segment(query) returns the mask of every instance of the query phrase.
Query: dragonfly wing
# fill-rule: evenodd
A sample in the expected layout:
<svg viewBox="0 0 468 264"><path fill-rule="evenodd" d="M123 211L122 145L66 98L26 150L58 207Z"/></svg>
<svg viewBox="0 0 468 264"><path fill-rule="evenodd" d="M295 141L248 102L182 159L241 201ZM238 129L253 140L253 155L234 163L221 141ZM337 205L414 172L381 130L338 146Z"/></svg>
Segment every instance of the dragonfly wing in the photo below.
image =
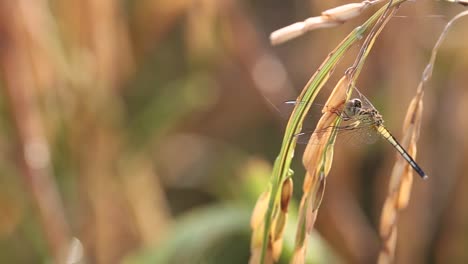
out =
<svg viewBox="0 0 468 264"><path fill-rule="evenodd" d="M362 106L363 108L370 109L376 109L372 103L368 100L366 96L365 96L355 87L354 86L353 92L351 96L351 98L358 98L361 100Z"/></svg>
<svg viewBox="0 0 468 264"><path fill-rule="evenodd" d="M323 107L323 105L313 103L302 124L302 127L307 131L313 130L315 126L316 123L319 119L322 114L321 111ZM278 109L281 117L285 122L286 123L289 119L297 103L296 101L286 101L279 106Z"/></svg>
<svg viewBox="0 0 468 264"><path fill-rule="evenodd" d="M340 133L338 139L339 142L344 142L349 145L360 145L371 144L375 143L380 136L376 131L375 126L373 125L369 125L367 126L362 126L357 128L353 131L348 133L342 134L344 133Z"/></svg>
<svg viewBox="0 0 468 264"><path fill-rule="evenodd" d="M370 144L374 143L381 136L377 131L373 122L367 122L351 119L349 120L342 120L340 126L331 126L321 130L317 131L304 131L296 135L297 139L297 143L302 144L324 144L317 139L321 138L323 134L331 132L335 130L337 134L337 141L344 144L357 146L359 145ZM311 136L316 133L316 138ZM355 123L357 121L360 123ZM312 137L312 141L310 141Z"/></svg>
<svg viewBox="0 0 468 264"><path fill-rule="evenodd" d="M307 131L296 134L297 142L299 144L313 144L315 145L322 144L318 139L322 138L324 135L332 131L332 128L326 128L328 129L323 129L319 131Z"/></svg>

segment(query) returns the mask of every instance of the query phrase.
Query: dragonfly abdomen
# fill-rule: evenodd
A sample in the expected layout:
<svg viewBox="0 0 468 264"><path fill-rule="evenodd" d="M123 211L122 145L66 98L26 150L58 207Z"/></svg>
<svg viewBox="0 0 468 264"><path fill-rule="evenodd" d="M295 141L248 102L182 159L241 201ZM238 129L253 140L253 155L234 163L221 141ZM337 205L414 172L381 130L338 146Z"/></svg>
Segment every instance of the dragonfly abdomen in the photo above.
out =
<svg viewBox="0 0 468 264"><path fill-rule="evenodd" d="M400 154L410 165L423 179L427 178L427 176L424 172L415 161L390 133L383 125L377 127L377 131L397 150Z"/></svg>

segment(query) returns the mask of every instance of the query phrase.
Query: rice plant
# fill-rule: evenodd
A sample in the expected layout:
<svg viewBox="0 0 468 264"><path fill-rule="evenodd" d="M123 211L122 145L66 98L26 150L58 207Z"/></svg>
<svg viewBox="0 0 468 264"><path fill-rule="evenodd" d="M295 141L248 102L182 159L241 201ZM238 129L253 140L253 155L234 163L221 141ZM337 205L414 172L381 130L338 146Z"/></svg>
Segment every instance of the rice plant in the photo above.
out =
<svg viewBox="0 0 468 264"><path fill-rule="evenodd" d="M331 109L338 109L347 103L366 59L380 33L399 7L404 1L389 1L368 20L348 35L330 54L313 75L296 100L296 104L288 122L281 149L275 163L270 185L257 202L257 206L252 217L252 253L250 263L272 263L278 260L281 250L283 230L288 214L286 203L290 200L291 179L293 175L290 166L293 157L297 136L301 134L302 123L317 94L328 80L340 59L356 41L364 38L363 44L354 63L336 85L326 103L319 120L303 155L303 164L307 171L304 179L303 194L299 209L299 220L296 232L296 247L290 263L305 263L307 235L311 233L325 189L326 180L332 165L335 139L341 119ZM418 87L416 96L410 105L404 125L405 136L401 145L396 146L397 150L407 148L408 152L402 150L407 163L400 155L392 173L389 195L382 211L381 234L384 244L379 259L379 263L391 263L396 241L396 212L393 208L405 208L408 202L412 179L411 165L423 178L427 177L414 160L421 119L422 108L423 82ZM366 1L344 5L322 12L321 16L309 18L271 33L270 39L273 44L279 44L299 36L311 30L336 26L358 15L369 6L382 1ZM434 57L423 75L424 82L428 80L433 65ZM326 133L318 133L329 127ZM386 132L389 137L394 137Z"/></svg>

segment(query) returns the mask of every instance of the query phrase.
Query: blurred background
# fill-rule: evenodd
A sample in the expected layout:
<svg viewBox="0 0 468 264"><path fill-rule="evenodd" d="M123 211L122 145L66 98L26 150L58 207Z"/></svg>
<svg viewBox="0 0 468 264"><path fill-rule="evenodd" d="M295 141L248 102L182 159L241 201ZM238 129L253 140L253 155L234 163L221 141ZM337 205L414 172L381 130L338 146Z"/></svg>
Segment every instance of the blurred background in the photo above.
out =
<svg viewBox="0 0 468 264"><path fill-rule="evenodd" d="M314 32L278 47L269 46L268 36L273 30L318 14L323 10L347 3L342 0L318 1L163 0L117 1L16 0L0 2L0 263L51 263L84 251L83 263L247 263L250 252L250 214L258 196L267 186L273 161L279 151L287 116L279 111L284 101L294 99L329 52L351 31L375 11L377 7L370 8L363 16L338 27ZM468 168L468 119L468 74L468 36L463 18L452 29L442 47L424 97L424 116L416 159L430 177L427 182L415 177L410 205L400 216L396 263L468 263L468 178L463 175ZM338 145L309 253L311 263L375 263L379 248L378 221L396 151L382 141L370 146ZM436 40L446 22L464 7L439 1L408 1L384 31L371 53L357 86L384 115L387 127L399 138L405 113ZM342 62L318 99L321 103L355 57L357 45ZM281 263L287 263L293 247L296 209L292 206ZM300 163L303 146L297 148L294 168L295 196L300 197L304 170Z"/></svg>

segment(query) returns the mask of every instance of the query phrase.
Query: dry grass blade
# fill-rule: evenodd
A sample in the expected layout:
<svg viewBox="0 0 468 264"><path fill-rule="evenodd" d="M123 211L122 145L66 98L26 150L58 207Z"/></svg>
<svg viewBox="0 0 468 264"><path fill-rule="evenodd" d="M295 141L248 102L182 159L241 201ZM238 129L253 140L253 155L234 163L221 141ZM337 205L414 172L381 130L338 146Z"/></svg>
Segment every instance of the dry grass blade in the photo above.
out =
<svg viewBox="0 0 468 264"><path fill-rule="evenodd" d="M381 215L380 230L381 239L383 240L383 245L379 255L378 264L393 263L397 238L397 220L399 211L407 207L410 198L410 194L413 178L413 171L405 160L401 156L397 155L397 160L393 168L390 180L388 195L384 203ZM420 82L417 89L417 93L410 103L404 123L403 127L404 137L403 135L402 145L412 157L416 157L417 148L416 145L419 135L423 105L422 101L424 90L424 84L429 80L432 75L434 65L438 50L442 42L446 36L449 28L453 25L453 22L462 17L468 15L468 10L460 13L447 23L432 51L431 58L424 71Z"/></svg>

